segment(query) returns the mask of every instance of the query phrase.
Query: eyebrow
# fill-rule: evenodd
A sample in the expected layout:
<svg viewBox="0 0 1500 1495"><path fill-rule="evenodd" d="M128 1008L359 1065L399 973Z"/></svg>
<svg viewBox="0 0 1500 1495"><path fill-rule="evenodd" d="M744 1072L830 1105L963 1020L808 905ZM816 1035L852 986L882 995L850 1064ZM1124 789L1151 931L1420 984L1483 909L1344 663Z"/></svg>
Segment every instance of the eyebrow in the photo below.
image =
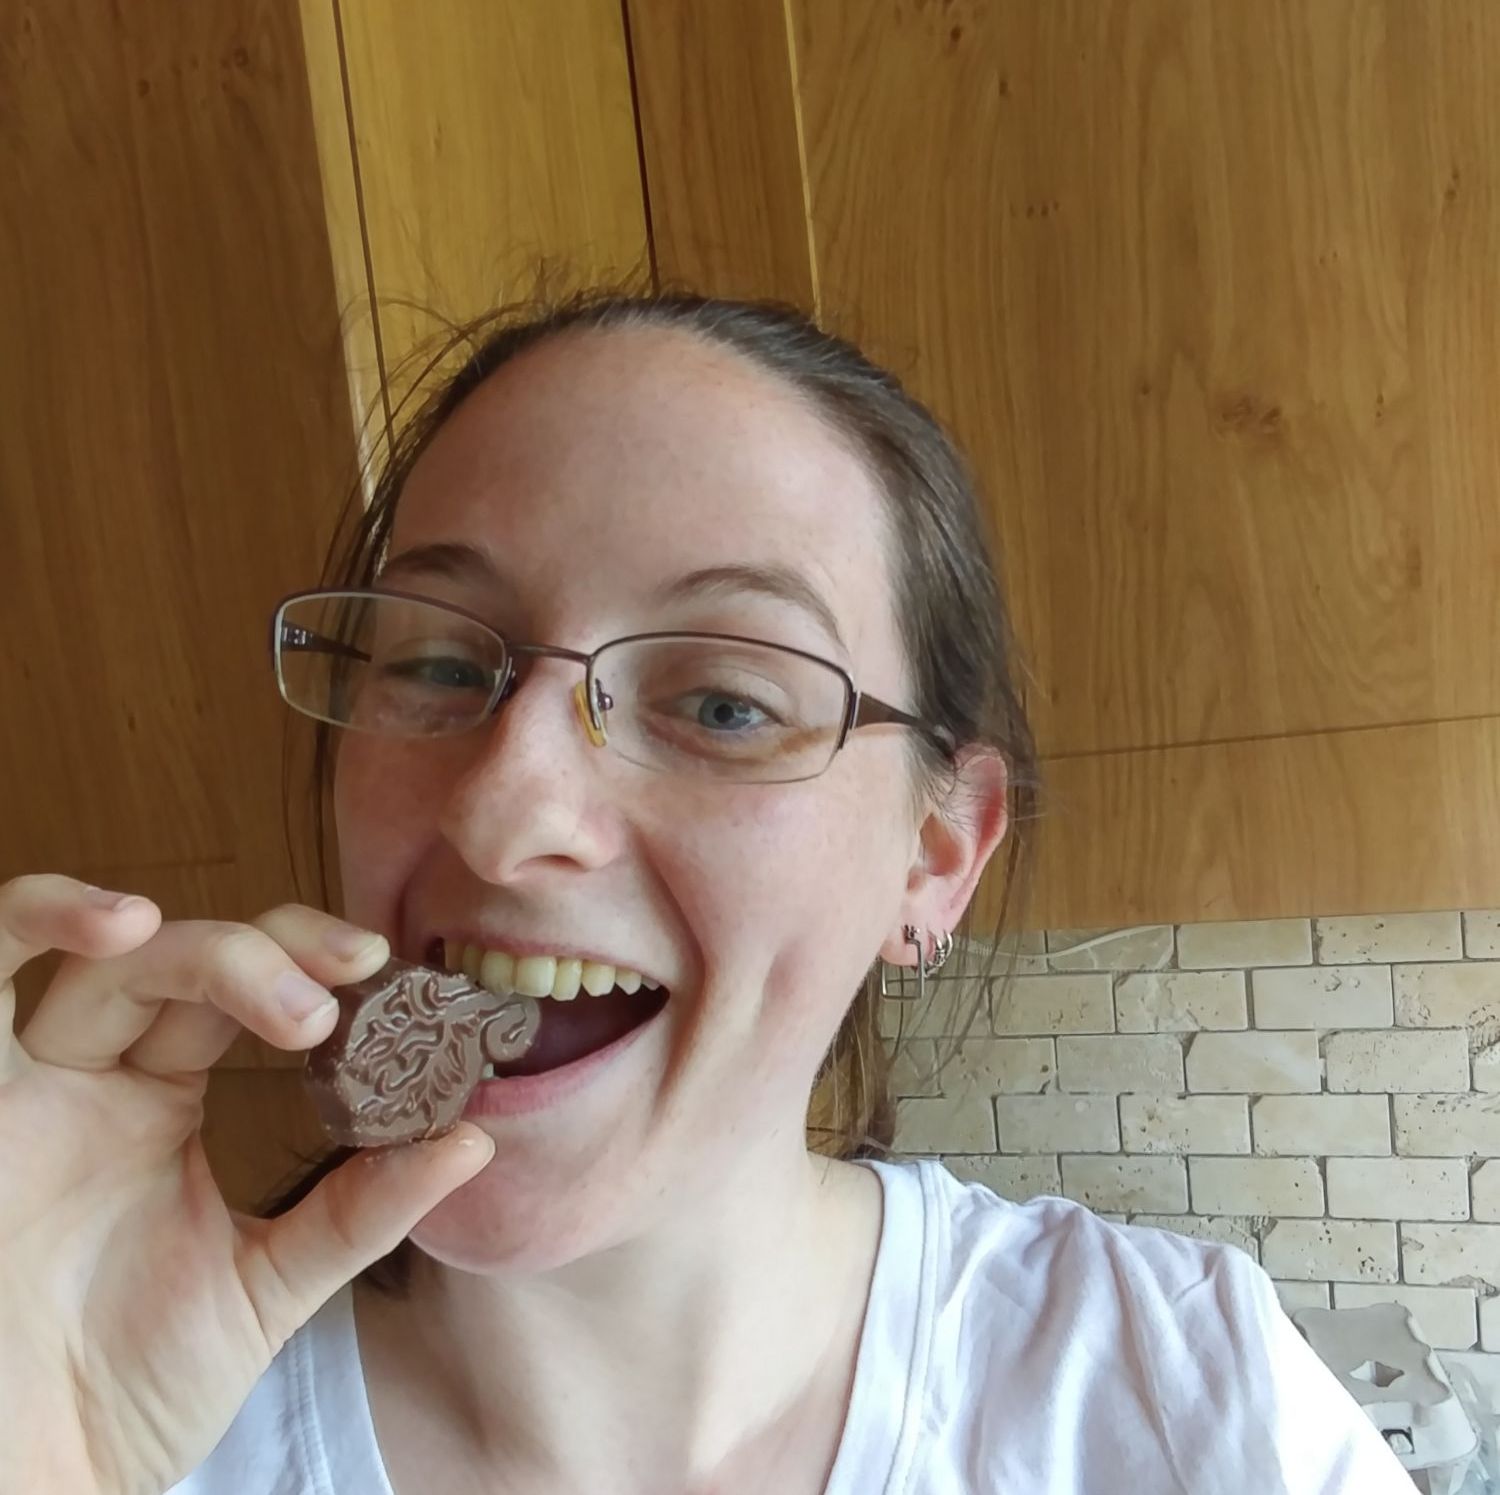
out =
<svg viewBox="0 0 1500 1495"><path fill-rule="evenodd" d="M762 595L795 606L812 617L847 654L847 648L831 608L812 584L799 571L779 563L732 563L693 570L663 587L657 595L664 601L687 600L707 594L740 592ZM480 549L460 542L440 542L413 547L390 560L380 572L381 580L417 572L461 581L474 581L494 586L505 582L489 557Z"/></svg>
<svg viewBox="0 0 1500 1495"><path fill-rule="evenodd" d="M388 562L378 573L381 580L393 574L400 575L415 572L441 576L457 580L475 580L494 585L503 581L494 564L481 550L466 544L455 542L443 542L417 546L403 552Z"/></svg>
<svg viewBox="0 0 1500 1495"><path fill-rule="evenodd" d="M776 563L735 563L695 570L669 584L660 594L667 600L680 600L717 592L745 592L767 596L797 607L812 616L843 650L847 650L832 610L811 583L793 568Z"/></svg>

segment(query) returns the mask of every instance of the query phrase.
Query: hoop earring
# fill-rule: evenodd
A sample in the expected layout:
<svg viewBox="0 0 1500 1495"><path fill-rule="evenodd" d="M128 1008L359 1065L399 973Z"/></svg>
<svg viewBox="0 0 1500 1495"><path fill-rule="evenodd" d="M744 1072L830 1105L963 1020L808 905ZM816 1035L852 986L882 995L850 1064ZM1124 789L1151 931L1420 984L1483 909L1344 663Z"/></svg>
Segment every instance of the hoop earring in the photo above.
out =
<svg viewBox="0 0 1500 1495"><path fill-rule="evenodd" d="M950 957L954 946L953 935L947 931L937 931L933 936L933 950L930 958L926 953L923 933L916 925L906 924L903 928L903 941L914 949L916 957L912 967L916 977L916 990L914 997L904 989L891 991L887 977L888 964L884 960L880 961L880 994L884 999L925 1001L927 978L939 971ZM895 967L903 971L907 967Z"/></svg>

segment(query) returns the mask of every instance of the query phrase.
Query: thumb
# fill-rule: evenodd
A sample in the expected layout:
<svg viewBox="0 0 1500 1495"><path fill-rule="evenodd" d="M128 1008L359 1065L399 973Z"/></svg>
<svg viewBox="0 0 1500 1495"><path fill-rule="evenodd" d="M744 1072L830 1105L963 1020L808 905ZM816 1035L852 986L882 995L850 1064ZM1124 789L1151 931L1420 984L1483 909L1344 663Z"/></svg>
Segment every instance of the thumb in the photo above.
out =
<svg viewBox="0 0 1500 1495"><path fill-rule="evenodd" d="M258 1221L259 1246L241 1266L245 1287L275 1353L288 1338L357 1273L395 1248L425 1215L452 1192L478 1174L494 1154L493 1138L468 1122L441 1138L362 1152L336 1169L290 1212L273 1220Z"/></svg>

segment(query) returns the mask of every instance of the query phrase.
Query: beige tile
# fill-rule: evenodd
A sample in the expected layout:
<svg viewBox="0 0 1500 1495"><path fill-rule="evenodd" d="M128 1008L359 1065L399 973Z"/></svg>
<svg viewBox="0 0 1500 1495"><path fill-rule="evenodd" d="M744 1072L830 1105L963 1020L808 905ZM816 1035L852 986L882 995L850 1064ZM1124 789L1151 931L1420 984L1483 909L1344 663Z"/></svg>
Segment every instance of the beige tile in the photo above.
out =
<svg viewBox="0 0 1500 1495"><path fill-rule="evenodd" d="M979 1096L901 1099L897 1105L895 1148L902 1153L922 1155L953 1153L964 1154L996 1151L994 1118L990 1102Z"/></svg>
<svg viewBox="0 0 1500 1495"><path fill-rule="evenodd" d="M1404 1223L1400 1226L1404 1275L1408 1282L1436 1285L1471 1286L1482 1285L1492 1290L1500 1290L1500 1224L1464 1224Z"/></svg>
<svg viewBox="0 0 1500 1495"><path fill-rule="evenodd" d="M891 1094L897 1097L937 1096L941 1093L936 1070L937 1060L937 1044L931 1040L911 1040L902 1044L891 1057L890 1084Z"/></svg>
<svg viewBox="0 0 1500 1495"><path fill-rule="evenodd" d="M914 985L890 984L887 989L899 988L911 993L910 998L887 998L881 1001L880 1023L882 1036L911 1038L954 1037L988 1033L990 1027L988 994L984 987L972 981L929 981L925 998L916 999Z"/></svg>
<svg viewBox="0 0 1500 1495"><path fill-rule="evenodd" d="M1089 1152L1118 1152L1120 1143L1116 1102L1114 1097L1054 1094L1034 1096L1001 1096L993 1103L1001 1153Z"/></svg>
<svg viewBox="0 0 1500 1495"><path fill-rule="evenodd" d="M1465 1160L1330 1157L1326 1160L1328 1205L1327 1212L1332 1217L1400 1220L1463 1220L1469 1217L1468 1167Z"/></svg>
<svg viewBox="0 0 1500 1495"><path fill-rule="evenodd" d="M1251 979L1255 1025L1263 1029L1370 1028L1391 1027L1393 1020L1392 980L1390 967L1373 965L1262 969L1254 972Z"/></svg>
<svg viewBox="0 0 1500 1495"><path fill-rule="evenodd" d="M1493 1094L1500 1091L1500 1042L1473 1049L1471 1053L1472 1090Z"/></svg>
<svg viewBox="0 0 1500 1495"><path fill-rule="evenodd" d="M1187 1213L1187 1183L1182 1159L1161 1157L1110 1158L1065 1155L1060 1159L1064 1194L1097 1210L1178 1214Z"/></svg>
<svg viewBox="0 0 1500 1495"><path fill-rule="evenodd" d="M1088 975L1058 975L1017 977L1003 987L995 987L992 1006L993 1028L996 1034L1050 1036L1060 1033L1107 1033L1113 1031L1113 1002L1111 978L1108 974Z"/></svg>
<svg viewBox="0 0 1500 1495"><path fill-rule="evenodd" d="M1326 1282L1296 1282L1273 1279L1273 1283L1284 1311L1290 1317L1302 1308L1321 1308L1326 1309L1330 1307L1330 1284Z"/></svg>
<svg viewBox="0 0 1500 1495"><path fill-rule="evenodd" d="M1136 1213L1129 1218L1132 1225L1164 1230L1198 1240L1233 1246L1259 1262L1260 1245L1252 1222L1249 1218L1177 1214Z"/></svg>
<svg viewBox="0 0 1500 1495"><path fill-rule="evenodd" d="M1479 1306L1479 1315L1481 1346L1487 1352L1500 1352L1500 1296L1492 1296L1484 1300ZM1500 1356L1497 1356L1497 1368L1500 1368Z"/></svg>
<svg viewBox="0 0 1500 1495"><path fill-rule="evenodd" d="M1470 959L1500 958L1500 911L1492 910L1465 911L1463 918L1465 945L1465 953Z"/></svg>
<svg viewBox="0 0 1500 1495"><path fill-rule="evenodd" d="M1337 1220L1279 1219L1272 1222L1262 1239L1262 1265L1272 1277L1306 1281L1327 1279L1363 1282L1394 1282L1398 1279L1396 1226L1389 1222L1358 1222Z"/></svg>
<svg viewBox="0 0 1500 1495"><path fill-rule="evenodd" d="M1323 1182L1316 1162L1309 1158L1192 1157L1188 1159L1191 1204L1194 1213L1214 1215L1320 1216L1324 1213Z"/></svg>
<svg viewBox="0 0 1500 1495"><path fill-rule="evenodd" d="M1500 1038L1500 962L1471 962L1402 965L1394 968L1395 1017L1400 1026L1447 1028L1466 1027L1488 1027Z"/></svg>
<svg viewBox="0 0 1500 1495"><path fill-rule="evenodd" d="M1050 970L1046 957L1046 941L1044 932L1033 931L1008 935L999 940L995 946L996 955L994 969L996 975L1035 975L1048 974Z"/></svg>
<svg viewBox="0 0 1500 1495"><path fill-rule="evenodd" d="M1265 1095L1252 1100L1251 1115L1255 1153L1269 1155L1352 1155L1389 1156L1392 1151L1390 1108L1386 1095L1308 1095Z"/></svg>
<svg viewBox="0 0 1500 1495"><path fill-rule="evenodd" d="M1126 1094L1120 1096L1121 1139L1125 1151L1135 1153L1184 1154L1197 1152L1219 1154L1248 1153L1250 1149L1248 1098L1244 1096L1214 1095L1180 1096Z"/></svg>
<svg viewBox="0 0 1500 1495"><path fill-rule="evenodd" d="M1050 964L1055 971L1137 971L1158 969L1171 963L1174 952L1174 930L1170 924L1135 930L1052 930L1047 935ZM1081 945L1087 945L1086 949L1073 949Z"/></svg>
<svg viewBox="0 0 1500 1495"><path fill-rule="evenodd" d="M1177 937L1178 965L1181 970L1223 969L1235 970L1261 966L1291 966L1309 964L1312 959L1311 924L1310 919L1276 919L1259 921L1216 922L1180 926Z"/></svg>
<svg viewBox="0 0 1500 1495"><path fill-rule="evenodd" d="M1322 1069L1317 1036L1311 1032L1203 1033L1192 1036L1186 1057L1187 1089L1196 1092L1242 1093L1275 1093L1314 1092L1322 1090Z"/></svg>
<svg viewBox="0 0 1500 1495"><path fill-rule="evenodd" d="M1393 1099L1396 1153L1409 1156L1500 1156L1500 1101L1493 1095L1469 1094L1397 1095Z"/></svg>
<svg viewBox="0 0 1500 1495"><path fill-rule="evenodd" d="M1125 1091L1179 1093L1185 1088L1181 1042L1174 1035L1101 1035L1097 1036L1065 1036L1057 1039L1059 1084L1064 1091L1118 1094Z"/></svg>
<svg viewBox="0 0 1500 1495"><path fill-rule="evenodd" d="M1419 1335L1429 1344L1438 1349L1467 1350L1475 1344L1478 1336L1475 1291L1469 1288L1425 1287L1402 1284L1365 1284L1335 1283L1333 1287L1335 1308L1357 1308L1385 1302L1397 1302L1410 1309L1416 1321Z"/></svg>
<svg viewBox="0 0 1500 1495"><path fill-rule="evenodd" d="M1463 955L1462 925L1457 912L1319 918L1314 921L1314 946L1318 961L1326 964L1385 963L1459 959Z"/></svg>
<svg viewBox="0 0 1500 1495"><path fill-rule="evenodd" d="M1114 992L1118 1028L1121 1033L1139 1032L1191 1031L1204 1029L1243 1030L1247 1025L1246 982L1243 972L1209 971L1205 972L1163 972L1128 975L1120 979Z"/></svg>
<svg viewBox="0 0 1500 1495"><path fill-rule="evenodd" d="M1036 1094L1057 1084L1057 1065L1054 1040L1050 1038L979 1038L964 1041L957 1050L946 1055L940 1077L942 1094L978 1093L988 1098L1003 1093Z"/></svg>
<svg viewBox="0 0 1500 1495"><path fill-rule="evenodd" d="M1488 1159L1480 1162L1470 1176L1470 1185L1472 1196L1472 1216L1477 1221L1500 1223L1500 1160Z"/></svg>
<svg viewBox="0 0 1500 1495"><path fill-rule="evenodd" d="M977 1156L948 1156L943 1159L944 1165L960 1178L984 1184L1004 1199L1019 1202L1042 1195L1061 1196L1059 1162L1055 1155Z"/></svg>
<svg viewBox="0 0 1500 1495"><path fill-rule="evenodd" d="M1383 1092L1398 1093L1468 1091L1470 1077L1467 1034L1461 1030L1426 1030L1394 1029L1374 1031L1341 1031L1327 1034L1322 1042L1329 1092Z"/></svg>

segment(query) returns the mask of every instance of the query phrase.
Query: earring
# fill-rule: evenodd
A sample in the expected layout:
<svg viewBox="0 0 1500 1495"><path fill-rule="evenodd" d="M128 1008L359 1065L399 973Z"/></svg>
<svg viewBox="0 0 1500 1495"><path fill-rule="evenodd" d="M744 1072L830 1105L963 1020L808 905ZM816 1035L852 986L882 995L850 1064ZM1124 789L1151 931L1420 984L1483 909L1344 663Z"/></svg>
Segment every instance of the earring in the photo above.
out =
<svg viewBox="0 0 1500 1495"><path fill-rule="evenodd" d="M941 969L952 953L954 942L951 932L938 930L933 936L933 951L930 957L926 954L922 931L914 925L906 924L903 928L903 940L915 950L915 960L912 968L915 972L917 989L914 1000L920 1003L926 999L926 979ZM880 963L880 991L882 997L900 1000L913 1000L904 989L891 991L887 979L887 964L883 959Z"/></svg>

